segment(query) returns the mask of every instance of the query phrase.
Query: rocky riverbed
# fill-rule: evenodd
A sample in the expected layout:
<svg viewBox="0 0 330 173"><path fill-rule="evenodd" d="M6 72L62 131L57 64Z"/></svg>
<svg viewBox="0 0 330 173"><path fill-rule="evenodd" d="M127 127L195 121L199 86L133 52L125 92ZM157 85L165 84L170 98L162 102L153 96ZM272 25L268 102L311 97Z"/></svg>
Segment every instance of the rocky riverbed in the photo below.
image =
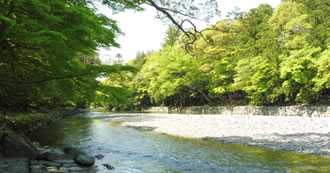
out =
<svg viewBox="0 0 330 173"><path fill-rule="evenodd" d="M176 114L116 114L109 121L117 122L123 125L145 130L150 130L161 133L189 138L196 138L204 140L215 140L224 143L233 143L279 150L322 155L330 155L330 145L329 141L330 133L330 117L324 117L318 118L294 116L262 116L240 115L198 115Z"/></svg>
<svg viewBox="0 0 330 173"><path fill-rule="evenodd" d="M79 167L74 161L70 160L61 160L51 161L39 160L41 161L35 160L29 160L26 158L7 158L3 159L0 159L0 172L3 173L49 173L53 172L60 173L79 173L86 172L83 168Z"/></svg>
<svg viewBox="0 0 330 173"><path fill-rule="evenodd" d="M0 129L0 172L3 173L29 173L27 172L36 173L59 172L63 173L76 172L87 172L81 167L85 167L87 168L93 165L95 161L95 158L74 147L59 148L55 148L46 146L42 146L38 143L32 142L22 133L18 134L12 130L2 126Z"/></svg>
<svg viewBox="0 0 330 173"><path fill-rule="evenodd" d="M29 173L27 172L35 173L59 172L63 173L76 172L85 172L87 171L81 167L87 168L93 165L95 161L95 158L73 147L59 148L54 148L46 146L42 146L38 143L32 142L26 137L24 133L28 133L33 131L42 126L43 126L56 119L61 118L75 114L79 112L78 109L62 109L64 110L54 111L46 115L36 119L32 119L30 123L23 126L12 126L9 123L10 129L4 124L0 124L0 173Z"/></svg>

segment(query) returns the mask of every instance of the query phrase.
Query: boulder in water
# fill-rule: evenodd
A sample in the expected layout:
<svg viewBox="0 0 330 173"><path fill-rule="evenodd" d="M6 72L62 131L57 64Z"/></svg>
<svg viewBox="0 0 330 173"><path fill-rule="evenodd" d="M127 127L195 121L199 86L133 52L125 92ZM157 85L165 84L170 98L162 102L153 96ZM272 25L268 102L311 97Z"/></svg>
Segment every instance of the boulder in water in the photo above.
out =
<svg viewBox="0 0 330 173"><path fill-rule="evenodd" d="M80 154L75 158L75 162L80 165L85 166L92 166L95 162L95 158L91 156L89 156L85 154Z"/></svg>
<svg viewBox="0 0 330 173"><path fill-rule="evenodd" d="M54 148L54 149L49 150L44 153L45 157L45 159L49 161L62 160L71 160L75 157L66 153L65 152L63 149Z"/></svg>
<svg viewBox="0 0 330 173"><path fill-rule="evenodd" d="M114 168L112 165L108 164L101 164L104 166L109 170L113 170Z"/></svg>
<svg viewBox="0 0 330 173"><path fill-rule="evenodd" d="M96 154L98 155L93 156L99 160L105 157L103 156L105 155L100 154Z"/></svg>

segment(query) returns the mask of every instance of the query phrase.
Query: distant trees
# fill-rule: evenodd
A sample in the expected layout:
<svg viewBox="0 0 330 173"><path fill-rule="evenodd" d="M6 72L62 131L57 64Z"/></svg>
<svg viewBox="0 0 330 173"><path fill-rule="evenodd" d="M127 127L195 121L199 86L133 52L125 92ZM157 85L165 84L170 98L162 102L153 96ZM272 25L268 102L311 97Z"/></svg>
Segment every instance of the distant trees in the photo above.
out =
<svg viewBox="0 0 330 173"><path fill-rule="evenodd" d="M171 27L168 32L164 48L155 54L144 57L144 63L133 85L135 93L142 93L156 104L179 106L184 106L206 104L244 104L249 103L255 105L309 103L318 102L322 96L329 104L330 78L329 33L326 28L330 28L328 4L324 1L298 0L289 0L283 2L275 9L268 5L264 4L246 13L237 13L235 18L223 20L213 26L209 26L205 29L197 32L203 35L196 34L197 39L189 47L189 54L185 53L185 43L193 38L179 37L173 42Z"/></svg>

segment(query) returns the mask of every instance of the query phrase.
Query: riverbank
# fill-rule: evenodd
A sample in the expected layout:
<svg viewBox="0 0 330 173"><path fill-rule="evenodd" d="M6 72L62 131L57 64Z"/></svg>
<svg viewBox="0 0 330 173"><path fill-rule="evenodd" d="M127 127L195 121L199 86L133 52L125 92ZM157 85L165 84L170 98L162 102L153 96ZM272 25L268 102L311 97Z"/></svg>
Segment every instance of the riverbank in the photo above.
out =
<svg viewBox="0 0 330 173"><path fill-rule="evenodd" d="M37 142L32 142L25 134L30 133L41 127L46 125L52 121L82 112L76 108L64 108L60 109L54 110L46 114L41 113L19 114L13 114L1 117L0 122L0 172L10 172L14 173L29 172L86 172L86 169L94 164L95 158L75 148L70 147L64 148L54 148L46 146L42 146Z"/></svg>
<svg viewBox="0 0 330 173"><path fill-rule="evenodd" d="M193 138L205 140L212 140L219 141L223 143L232 143L278 150L330 156L329 129L330 117L311 117L289 116L272 116L238 115L206 115L168 114L114 114L110 121L116 122L122 125L144 130L151 130L155 132L178 136L188 138Z"/></svg>
<svg viewBox="0 0 330 173"><path fill-rule="evenodd" d="M52 121L56 119L61 118L75 114L79 113L79 109L73 108L62 108L64 109L54 110L46 114L41 113L21 114L13 114L5 116L0 116L0 157L15 158L28 158L33 159L37 157L38 153L38 148L25 134L32 132L38 128L44 126Z"/></svg>
<svg viewBox="0 0 330 173"><path fill-rule="evenodd" d="M4 125L5 126L15 131L16 132L21 133L21 132L25 134L32 132L38 128L39 128L57 119L62 118L76 114L80 113L81 111L76 108L71 107L67 108L63 108L54 110L48 113L34 113L26 114L20 113L5 115L0 115L0 127Z"/></svg>
<svg viewBox="0 0 330 173"><path fill-rule="evenodd" d="M189 114L211 114L234 115L261 115L284 116L293 116L316 117L330 117L330 106L326 105L297 105L293 106L203 106L181 107L146 107L142 109L142 112L157 113L168 113Z"/></svg>

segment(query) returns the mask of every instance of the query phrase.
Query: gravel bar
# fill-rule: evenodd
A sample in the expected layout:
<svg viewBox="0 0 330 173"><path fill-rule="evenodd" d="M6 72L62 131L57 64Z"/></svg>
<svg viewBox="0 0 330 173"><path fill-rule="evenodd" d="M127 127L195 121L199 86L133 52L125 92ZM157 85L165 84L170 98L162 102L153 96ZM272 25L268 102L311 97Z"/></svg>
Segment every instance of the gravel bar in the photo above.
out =
<svg viewBox="0 0 330 173"><path fill-rule="evenodd" d="M208 140L215 140L224 143L230 143L267 148L271 149L329 156L330 154L330 146L329 142L330 132L329 126L330 122L330 117L313 118L309 117L291 116L262 116L240 115L199 115L177 114L115 114L110 120L121 123L122 125L156 132L188 138L194 138Z"/></svg>

